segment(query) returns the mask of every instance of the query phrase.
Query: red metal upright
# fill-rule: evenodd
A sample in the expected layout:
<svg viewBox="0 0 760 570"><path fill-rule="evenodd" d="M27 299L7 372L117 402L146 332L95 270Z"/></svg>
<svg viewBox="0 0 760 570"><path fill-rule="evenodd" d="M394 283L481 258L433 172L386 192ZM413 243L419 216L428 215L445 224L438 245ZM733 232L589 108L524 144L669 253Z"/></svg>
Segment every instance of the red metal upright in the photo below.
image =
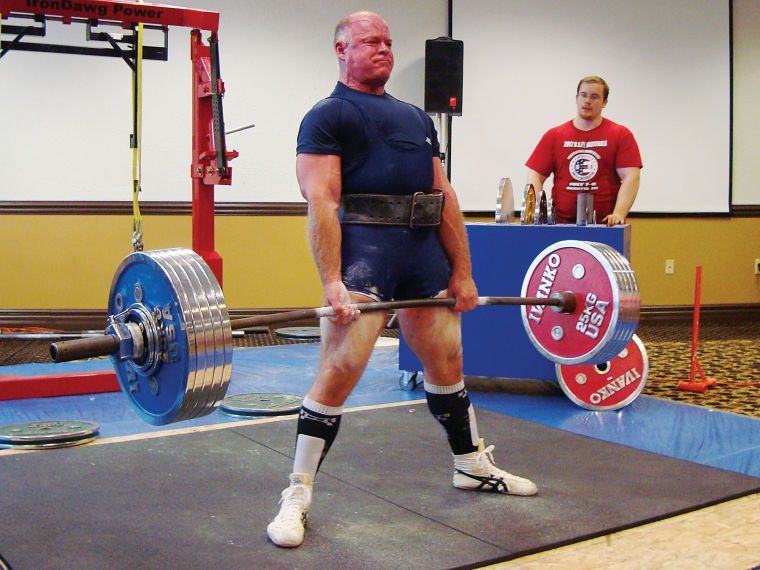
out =
<svg viewBox="0 0 760 570"><path fill-rule="evenodd" d="M193 228L192 247L209 265L221 285L222 281L222 258L214 249L214 184L231 185L231 171L226 162L239 154L235 151L227 151L225 146L221 99L225 87L219 76L218 42L216 34L219 23L219 13L173 6L143 3L130 0L89 0L85 2L73 2L66 0L0 0L0 17L5 18L20 14L30 14L60 18L67 24L73 21L101 21L116 22L127 30L137 23L191 27L192 95L192 163L191 167ZM204 45L200 29L211 32L208 45Z"/></svg>
<svg viewBox="0 0 760 570"><path fill-rule="evenodd" d="M221 149L224 155L221 165L215 144L214 129L214 112L213 95L225 92L223 82L218 77L214 86L211 64L211 50L209 45L204 44L199 30L195 29L191 31L191 49L193 93L192 159L191 174L192 180L193 250L205 260L222 286L223 265L221 256L214 250L214 184L231 185L231 168L226 166L226 160L234 158L239 154L235 151Z"/></svg>
<svg viewBox="0 0 760 570"><path fill-rule="evenodd" d="M695 279L695 299L693 321L692 341L690 365L690 377L688 381L682 381L678 383L677 388L683 391L696 392L703 393L707 392L708 388L716 385L716 380L713 378L705 378L704 374L698 359L698 343L701 297L701 281L702 267L697 265ZM702 381L697 381L697 372Z"/></svg>

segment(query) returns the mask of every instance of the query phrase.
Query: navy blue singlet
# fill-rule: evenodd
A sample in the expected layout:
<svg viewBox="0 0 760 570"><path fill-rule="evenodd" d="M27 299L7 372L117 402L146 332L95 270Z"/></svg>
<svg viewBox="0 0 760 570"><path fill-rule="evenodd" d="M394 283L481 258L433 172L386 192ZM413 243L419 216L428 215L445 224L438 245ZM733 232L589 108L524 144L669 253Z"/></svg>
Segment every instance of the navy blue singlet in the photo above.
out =
<svg viewBox="0 0 760 570"><path fill-rule="evenodd" d="M298 135L297 154L336 154L341 157L342 194L412 194L416 192L431 193L433 181L433 156L439 156L439 144L433 122L423 110L386 94L378 96L354 90L339 82L331 95L314 106L303 119ZM434 297L446 289L450 275L450 264L438 238L438 228L415 228L344 223L342 227L342 276L348 290L366 295L380 301Z"/></svg>

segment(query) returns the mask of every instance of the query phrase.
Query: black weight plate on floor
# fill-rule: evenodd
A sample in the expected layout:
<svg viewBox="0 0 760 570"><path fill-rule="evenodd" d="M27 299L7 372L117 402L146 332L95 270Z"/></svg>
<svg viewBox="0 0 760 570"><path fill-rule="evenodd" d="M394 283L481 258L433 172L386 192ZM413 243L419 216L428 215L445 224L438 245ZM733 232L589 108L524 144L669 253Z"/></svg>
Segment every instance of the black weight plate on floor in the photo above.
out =
<svg viewBox="0 0 760 570"><path fill-rule="evenodd" d="M34 449L44 449L77 445L89 442L97 438L99 425L94 422L72 420L70 421L41 421L16 424L0 427L0 445L17 448Z"/></svg>
<svg viewBox="0 0 760 570"><path fill-rule="evenodd" d="M280 328L275 330L275 335L280 337L304 340L310 340L314 339L317 340L321 338L319 327L312 327L304 326L302 327L290 327Z"/></svg>
<svg viewBox="0 0 760 570"><path fill-rule="evenodd" d="M247 393L228 396L221 403L220 410L229 415L242 416L285 415L298 413L302 404L303 396L294 394L282 393Z"/></svg>

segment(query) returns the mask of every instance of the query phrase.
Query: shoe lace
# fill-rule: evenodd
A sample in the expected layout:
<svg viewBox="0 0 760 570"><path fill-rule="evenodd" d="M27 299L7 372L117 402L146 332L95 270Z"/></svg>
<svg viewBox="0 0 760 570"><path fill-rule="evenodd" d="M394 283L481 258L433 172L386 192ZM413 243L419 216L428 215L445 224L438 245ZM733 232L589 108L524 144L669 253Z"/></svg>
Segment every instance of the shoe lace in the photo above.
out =
<svg viewBox="0 0 760 570"><path fill-rule="evenodd" d="M305 485L292 485L282 491L280 500L281 508L277 518L282 522L289 523L295 521L300 522L303 516L304 506L309 504L311 497L311 489Z"/></svg>
<svg viewBox="0 0 760 570"><path fill-rule="evenodd" d="M476 465L482 469L487 470L493 466L494 460L492 454L493 449L494 451L494 445L490 445L483 450L478 452L475 458Z"/></svg>

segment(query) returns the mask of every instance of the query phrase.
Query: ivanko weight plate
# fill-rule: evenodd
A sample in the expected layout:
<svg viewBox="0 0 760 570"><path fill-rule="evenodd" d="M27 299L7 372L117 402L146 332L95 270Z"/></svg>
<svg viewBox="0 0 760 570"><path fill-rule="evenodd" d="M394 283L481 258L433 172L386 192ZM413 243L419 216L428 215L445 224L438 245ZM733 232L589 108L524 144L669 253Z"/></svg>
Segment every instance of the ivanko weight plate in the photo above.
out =
<svg viewBox="0 0 760 570"><path fill-rule="evenodd" d="M557 377L561 388L570 400L582 407L593 410L616 410L629 404L639 396L645 387L649 370L649 362L647 353L641 340L634 334L628 346L618 355L609 361L599 364L564 365L560 364L555 365Z"/></svg>
<svg viewBox="0 0 760 570"><path fill-rule="evenodd" d="M0 427L0 446L25 449L47 449L80 445L97 439L99 427L98 423L78 420L62 421L41 421L16 424Z"/></svg>
<svg viewBox="0 0 760 570"><path fill-rule="evenodd" d="M565 240L549 246L536 257L526 273L521 294L525 297L549 298L555 292L570 292L576 296L577 304L573 313L563 313L549 306L527 305L521 308L521 314L526 333L537 350L549 359L562 364L600 363L614 358L628 345L638 325L640 299L637 282L629 263L620 253L605 244L570 240Z"/></svg>
<svg viewBox="0 0 760 570"><path fill-rule="evenodd" d="M228 415L241 416L262 416L295 414L300 410L304 396L287 393L243 393L229 396L223 400L220 406L220 410Z"/></svg>

